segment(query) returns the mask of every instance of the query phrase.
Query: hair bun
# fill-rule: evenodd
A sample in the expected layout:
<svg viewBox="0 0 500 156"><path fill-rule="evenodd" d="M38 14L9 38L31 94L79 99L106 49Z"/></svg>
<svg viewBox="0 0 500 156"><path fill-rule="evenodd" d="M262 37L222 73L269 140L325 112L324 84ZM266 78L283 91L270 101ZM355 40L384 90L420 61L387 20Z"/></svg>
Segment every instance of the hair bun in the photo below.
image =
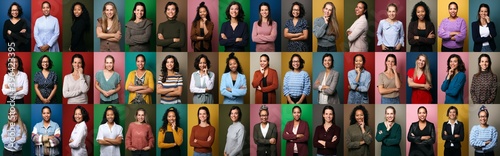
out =
<svg viewBox="0 0 500 156"><path fill-rule="evenodd" d="M199 6L205 6L205 2L203 2L205 1L201 2Z"/></svg>
<svg viewBox="0 0 500 156"><path fill-rule="evenodd" d="M235 55L234 51L233 53L232 51L229 55L229 58L233 58Z"/></svg>
<svg viewBox="0 0 500 156"><path fill-rule="evenodd" d="M268 108L264 103L262 106L261 104L260 110L268 110Z"/></svg>

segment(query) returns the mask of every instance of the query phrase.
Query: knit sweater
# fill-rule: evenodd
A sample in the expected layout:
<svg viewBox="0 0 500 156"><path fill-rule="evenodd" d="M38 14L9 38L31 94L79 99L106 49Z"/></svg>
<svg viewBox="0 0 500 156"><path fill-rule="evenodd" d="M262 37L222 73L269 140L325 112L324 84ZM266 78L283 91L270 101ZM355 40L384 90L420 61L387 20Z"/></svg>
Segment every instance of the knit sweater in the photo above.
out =
<svg viewBox="0 0 500 156"><path fill-rule="evenodd" d="M164 39L160 40L157 36L156 38L156 42L158 46L162 46L162 51L165 52L180 52L184 47L185 49L186 37L186 28L185 24L175 20L167 20L159 25L157 34L162 34ZM178 38L181 40L178 42L174 42L173 38Z"/></svg>
<svg viewBox="0 0 500 156"><path fill-rule="evenodd" d="M481 72L474 75L472 81L470 91L471 97L474 104L492 104L495 100L497 91L497 87L496 87L498 84L496 75L490 72Z"/></svg>
<svg viewBox="0 0 500 156"><path fill-rule="evenodd" d="M211 153L212 151L212 146L214 142L215 138L215 128L212 126L202 127L198 125L194 126L193 126L190 138L190 146L194 147L194 151L200 153ZM209 141L207 140L210 135L211 139ZM196 138L197 142L193 142Z"/></svg>
<svg viewBox="0 0 500 156"><path fill-rule="evenodd" d="M314 20L313 33L317 38L318 46L325 47L331 47L336 45L335 40L336 40L336 36L327 34L328 29L328 25L323 18L324 17L319 17Z"/></svg>
<svg viewBox="0 0 500 156"><path fill-rule="evenodd" d="M154 138L151 127L149 124L138 124L134 122L130 123L126 134L125 143L126 149L130 150L132 148L138 149L142 149L146 147L150 147L150 148L154 147Z"/></svg>
<svg viewBox="0 0 500 156"><path fill-rule="evenodd" d="M133 21L129 21L126 25L125 40L126 44L130 47L129 51L149 51L149 41L151 33L151 27L153 23L151 20L145 19L138 23L136 23Z"/></svg>

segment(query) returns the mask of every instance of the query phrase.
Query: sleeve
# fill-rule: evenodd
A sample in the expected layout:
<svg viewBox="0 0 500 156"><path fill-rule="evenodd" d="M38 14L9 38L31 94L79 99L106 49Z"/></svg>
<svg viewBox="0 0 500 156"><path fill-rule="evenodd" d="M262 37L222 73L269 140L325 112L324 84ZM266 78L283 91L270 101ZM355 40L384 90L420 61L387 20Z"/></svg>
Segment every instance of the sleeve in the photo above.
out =
<svg viewBox="0 0 500 156"><path fill-rule="evenodd" d="M71 30L71 47L77 47L78 43L79 44L80 40L84 34L85 29L84 22L83 20L77 20L73 23L74 27L72 25ZM75 28L74 30L73 32L73 28Z"/></svg>
<svg viewBox="0 0 500 156"><path fill-rule="evenodd" d="M408 26L408 41L410 45L420 45L418 41L419 40L414 39L414 36L418 36L419 35L415 34L417 28L414 25L415 22L410 22Z"/></svg>
<svg viewBox="0 0 500 156"><path fill-rule="evenodd" d="M287 123L286 123L283 134L282 133L283 137L282 135L283 139L284 139L288 141L294 140L297 139L295 134L293 134L292 130L293 122L289 122Z"/></svg>
<svg viewBox="0 0 500 156"><path fill-rule="evenodd" d="M321 17L319 18L317 18L314 20L313 33L318 39L322 38L326 33L326 29L328 25L325 23L323 18Z"/></svg>
<svg viewBox="0 0 500 156"><path fill-rule="evenodd" d="M308 95L310 94L311 86L311 81L309 76L308 73L304 72L304 80L303 78L304 89L302 94L307 96Z"/></svg>
<svg viewBox="0 0 500 156"><path fill-rule="evenodd" d="M61 133L60 128L58 124L55 124L55 127L56 129L53 136L54 136L54 138L49 140L49 143L50 147L55 147L59 145L61 140Z"/></svg>
<svg viewBox="0 0 500 156"><path fill-rule="evenodd" d="M225 33L229 32L227 30L229 26L228 22L226 22L222 24L219 36L219 44L222 46L231 46L235 44L235 39L230 38L224 39L222 38L222 34L223 32L226 36L226 37L229 35Z"/></svg>
<svg viewBox="0 0 500 156"><path fill-rule="evenodd" d="M204 78L204 79L208 90L212 90L214 86L214 80L215 82L214 78L215 80L215 74L213 72L209 72L207 77L206 75Z"/></svg>
<svg viewBox="0 0 500 156"><path fill-rule="evenodd" d="M329 86L329 88L325 89L324 92L325 93L329 95L332 95L336 93L336 89L338 82L339 77L339 73L338 72L334 72L333 75L332 80Z"/></svg>
<svg viewBox="0 0 500 156"><path fill-rule="evenodd" d="M132 126L133 128L132 123L130 123L127 131L125 137L125 149L130 150L132 147L133 149L132 144L132 132L134 129L133 130Z"/></svg>
<svg viewBox="0 0 500 156"><path fill-rule="evenodd" d="M135 71L130 71L128 75L125 83L125 90L129 90L128 89L129 86L134 86L134 79Z"/></svg>
<svg viewBox="0 0 500 156"><path fill-rule="evenodd" d="M173 131L175 143L179 146L182 144L183 140L183 129L179 127L176 132L174 129Z"/></svg>
<svg viewBox="0 0 500 156"><path fill-rule="evenodd" d="M464 19L461 19L460 22L460 33L457 35L455 37L456 42L463 42L465 39L467 35L467 24L466 24Z"/></svg>
<svg viewBox="0 0 500 156"><path fill-rule="evenodd" d="M245 130L242 124L240 128L240 129L237 134L237 139L238 137L237 144L235 145L231 145L234 147L232 151L229 154L229 156L237 156L237 154L241 152L244 144L244 140Z"/></svg>
<svg viewBox="0 0 500 156"><path fill-rule="evenodd" d="M129 39L130 45L140 44L147 43L148 43L151 35L151 25L153 25L148 22L150 21L145 21L147 22L146 26L147 25L145 29L145 33L143 34L130 36Z"/></svg>
<svg viewBox="0 0 500 156"><path fill-rule="evenodd" d="M459 128L459 135L461 135L457 138L455 138L455 142L456 141L462 142L464 139L464 126L463 122L457 122L460 124L457 126L461 126Z"/></svg>
<svg viewBox="0 0 500 156"><path fill-rule="evenodd" d="M479 28L479 24L478 22L475 22L471 23L471 28L472 38L475 43L481 43L486 42L491 38L489 37L481 37L480 35ZM491 32L490 33L491 35Z"/></svg>
<svg viewBox="0 0 500 156"><path fill-rule="evenodd" d="M132 38L131 34L130 30L131 32L131 30L128 25L127 23L125 26L126 27L125 36L124 34L125 39L125 43L129 45L136 45L136 43L132 41L131 36ZM134 21L129 21L129 23L132 22ZM126 149L128 149L127 146Z"/></svg>
<svg viewBox="0 0 500 156"><path fill-rule="evenodd" d="M436 134L434 124L427 122L427 124L431 124L428 126L430 126L431 136L430 134L430 139L426 140L421 140L421 143L424 144L433 145L435 142L436 138Z"/></svg>
<svg viewBox="0 0 500 156"><path fill-rule="evenodd" d="M478 137L479 137L479 133L480 133L477 126L473 126L470 133L469 138L469 143L471 146L475 148L480 147L484 147L485 145L485 143L484 142L479 140Z"/></svg>
<svg viewBox="0 0 500 156"><path fill-rule="evenodd" d="M255 22L253 24L252 32L251 37L253 38L251 38L253 42L258 43L267 43L261 39L259 34L257 33L258 25L258 21Z"/></svg>
<svg viewBox="0 0 500 156"><path fill-rule="evenodd" d="M72 136L71 138L74 139L73 142L69 143L70 148L79 148L82 141L85 142L85 137L87 133L87 128L85 124L81 124L74 132L76 132L77 133L72 133ZM73 136L73 134L74 134L76 135Z"/></svg>
<svg viewBox="0 0 500 156"><path fill-rule="evenodd" d="M369 87L370 85L371 79L371 75L368 71L364 70L361 74L360 79L360 81L364 81L362 85L358 86L358 90L361 92L368 92Z"/></svg>
<svg viewBox="0 0 500 156"><path fill-rule="evenodd" d="M242 41L240 42L235 42L235 45L239 46L244 47L247 45L249 37L248 26L245 22L239 22L238 26L239 25L242 24L242 28L239 30L243 32L241 32L241 36L238 36L242 38Z"/></svg>
<svg viewBox="0 0 500 156"><path fill-rule="evenodd" d="M254 88L258 88L258 85L259 87L261 81L263 78L263 77L262 73L258 70L254 72L254 76L252 82L252 87Z"/></svg>
<svg viewBox="0 0 500 156"><path fill-rule="evenodd" d="M386 128L383 123L379 123L377 126L377 131L375 132L376 134L376 140L379 142L383 142L389 135L388 130L387 132Z"/></svg>
<svg viewBox="0 0 500 156"><path fill-rule="evenodd" d="M315 131L313 137L313 147L318 148L323 148L325 147L318 142L319 140L320 127L321 128L323 127L319 126L315 128ZM324 140L323 140L323 141L327 142Z"/></svg>
<svg viewBox="0 0 500 156"><path fill-rule="evenodd" d="M103 132L102 133L103 129L102 131L102 126L99 126L98 131L96 138L96 142L98 140L103 140L104 138L104 134L102 134Z"/></svg>
<svg viewBox="0 0 500 156"><path fill-rule="evenodd" d="M384 19L382 19L379 23L376 34L377 36L377 41L378 39L377 46L381 46L383 44L382 40L383 40L382 32L383 34L383 23Z"/></svg>
<svg viewBox="0 0 500 156"><path fill-rule="evenodd" d="M399 124L396 125L398 126L394 125L391 129L392 129L390 133L388 138L387 138L382 142L385 144L390 146L395 145L399 145L399 144L401 140L401 128ZM390 135L391 134L396 134L394 135ZM395 136L393 137L390 136Z"/></svg>
<svg viewBox="0 0 500 156"><path fill-rule="evenodd" d="M3 144L6 146L11 143L13 143L11 140L11 138L7 136L7 125L8 123L4 125L2 131L1 136ZM254 134L254 139L255 137L255 132Z"/></svg>
<svg viewBox="0 0 500 156"><path fill-rule="evenodd" d="M472 80L470 87L470 96L472 100L473 104L477 104L479 101L478 96L477 98L476 88L477 87L475 87L478 82L476 82L477 80L476 75L473 75ZM496 93L494 97L495 99L496 95ZM495 86L494 88L496 88Z"/></svg>
<svg viewBox="0 0 500 156"><path fill-rule="evenodd" d="M261 39L266 42L275 42L277 35L277 24L274 20L272 23L271 34L269 35L259 35L260 39Z"/></svg>
<svg viewBox="0 0 500 156"><path fill-rule="evenodd" d="M232 96L245 96L247 92L246 80L246 76L242 74L238 74L238 78L237 78L239 83L240 84L234 87L236 88L232 88Z"/></svg>
<svg viewBox="0 0 500 156"><path fill-rule="evenodd" d="M444 40L448 40L452 37L450 37L450 33L449 31L445 29L445 25L448 25L448 21L445 19L444 18L439 26L438 31L438 36Z"/></svg>
<svg viewBox="0 0 500 156"><path fill-rule="evenodd" d="M66 98L70 98L75 97L81 94L83 92L80 90L75 90L75 89L74 85L78 85L76 84L72 84L69 79L71 79L71 75L67 75L64 77L63 88L63 97ZM83 79L81 75L80 78L78 81L81 79ZM80 82L76 82L78 83Z"/></svg>
<svg viewBox="0 0 500 156"><path fill-rule="evenodd" d="M12 38L10 37L9 36L7 32L8 30L7 26L8 24L8 19L4 22L3 29L3 37L7 44L7 42L12 42Z"/></svg>
<svg viewBox="0 0 500 156"><path fill-rule="evenodd" d="M48 43L47 44L51 47L56 43L57 43L58 38L60 34L59 23L57 18L52 16L50 16L53 20L50 21L54 22L54 31L52 35L53 35L50 39Z"/></svg>
<svg viewBox="0 0 500 156"><path fill-rule="evenodd" d="M491 142L482 149L484 150L491 150L496 146L498 134L495 128L493 127L491 127L491 132L492 130L491 134L492 134L491 138Z"/></svg>
<svg viewBox="0 0 500 156"><path fill-rule="evenodd" d="M290 93L289 86L288 82L289 83L290 76L289 76L288 72L287 72L284 77L283 84L283 90L284 96L288 96Z"/></svg>
<svg viewBox="0 0 500 156"><path fill-rule="evenodd" d="M356 90L354 89L358 88L359 83L355 81L357 75L355 71L353 70L352 70L348 72L348 80L350 88L348 89L352 90Z"/></svg>
<svg viewBox="0 0 500 156"><path fill-rule="evenodd" d="M399 23L400 24L398 24L400 28L399 31L399 42L403 48L404 46L405 48L405 41L404 43L405 39L405 33L403 24L400 20Z"/></svg>
<svg viewBox="0 0 500 156"><path fill-rule="evenodd" d="M494 103L497 93L497 87L494 87L490 88L491 92L490 90L490 95L486 102L487 103ZM494 86L498 86L497 77L495 74L492 74L492 82L491 82L492 84L490 85Z"/></svg>
<svg viewBox="0 0 500 156"><path fill-rule="evenodd" d="M90 87L89 88L90 82L90 76L88 75L83 74L79 76L81 77L80 78L79 82L80 88L82 93L87 93Z"/></svg>
<svg viewBox="0 0 500 156"><path fill-rule="evenodd" d="M309 127L307 122L301 120L299 127L299 131L301 129L301 127L305 127L304 128L303 134L304 136L295 140L295 142L308 142L310 133L309 131ZM300 134L299 132L297 133Z"/></svg>
<svg viewBox="0 0 500 156"><path fill-rule="evenodd" d="M231 92L227 91L226 89L228 86L227 87L225 82L229 80L227 79L229 79L227 74L223 74L221 79L220 88L219 87L220 91L221 95L222 95L226 98L234 98Z"/></svg>
<svg viewBox="0 0 500 156"><path fill-rule="evenodd" d="M365 125L365 132L362 137L365 142L365 144L370 145L373 140L373 138L371 136L371 130L372 132L371 128Z"/></svg>
<svg viewBox="0 0 500 156"><path fill-rule="evenodd" d="M42 41L41 37L39 33L40 29L39 31L40 25L39 20L38 18L35 22L34 29L33 33L35 41L35 45L36 47L40 47L44 45L44 43L42 43Z"/></svg>
<svg viewBox="0 0 500 156"><path fill-rule="evenodd" d="M315 89L319 91L321 91L322 86L321 83L321 82L323 78L324 77L323 72L320 72L318 75L318 76L314 82L313 85L313 89Z"/></svg>
<svg viewBox="0 0 500 156"><path fill-rule="evenodd" d="M19 78L23 79L22 80L22 84L23 82L22 87L23 87L22 90L21 90L16 94L24 96L28 94L28 88L29 90L28 81L29 83L26 73L23 72L20 76Z"/></svg>
<svg viewBox="0 0 500 156"><path fill-rule="evenodd" d="M196 126L194 126L191 131L189 141L190 146L195 147L202 147L199 144L194 142L195 139L194 136L195 138L194 134L196 134L197 130ZM158 137L158 142L160 145L160 139L163 140L164 137L161 138L160 137L161 134L159 134ZM162 135L164 136L164 134Z"/></svg>
<svg viewBox="0 0 500 156"><path fill-rule="evenodd" d="M454 96L458 95L460 91L464 91L462 90L465 84L466 78L465 79L465 74L463 72L459 72L451 81L446 92L447 95ZM443 90L443 87L442 88Z"/></svg>
<svg viewBox="0 0 500 156"><path fill-rule="evenodd" d="M7 96L12 95L15 93L15 89L14 89L8 88L10 89L5 88L5 85L11 84L9 83L12 82L10 77L7 73L6 75L5 73L2 86L2 93Z"/></svg>
<svg viewBox="0 0 500 156"><path fill-rule="evenodd" d="M156 38L156 44L159 46L169 46L174 43L173 40L173 38L164 38L163 40L160 40L157 35L155 38ZM165 34L162 33L167 32L169 31L167 30L167 31L163 29L167 29L165 28L165 23L160 23L159 28L158 26L157 34L161 34L165 37Z"/></svg>
<svg viewBox="0 0 500 156"><path fill-rule="evenodd" d="M334 142L328 141L330 140L325 140L326 144L325 142L326 148L336 148L340 141L340 128L334 125L331 126L333 126L333 130L332 128L334 135L335 136L337 136L337 138Z"/></svg>
<svg viewBox="0 0 500 156"><path fill-rule="evenodd" d="M33 129L31 139L35 145L41 145L43 144L42 139L42 135L40 135L38 134L37 125L35 125Z"/></svg>
<svg viewBox="0 0 500 156"><path fill-rule="evenodd" d="M364 27L367 25L367 21L359 18L353 23L353 26L351 26L351 33L352 34L348 35L348 40L352 42L353 41L357 40L366 30L368 28ZM354 25L355 24L357 25Z"/></svg>
<svg viewBox="0 0 500 156"><path fill-rule="evenodd" d="M196 34L196 30L200 28L197 28L197 27L199 24L198 20L197 22L193 22L192 26L191 24L190 37L191 41L194 42L196 42L197 41L197 37L198 37ZM190 46L194 46L194 44L194 43L193 44L193 45Z"/></svg>
<svg viewBox="0 0 500 156"><path fill-rule="evenodd" d="M193 73L191 76L190 85L190 91L193 93L205 93L205 89L203 88L196 87L195 82L195 75L197 74Z"/></svg>
<svg viewBox="0 0 500 156"><path fill-rule="evenodd" d="M263 136L262 135L258 133L261 133L259 126L260 126L260 123L256 123L258 124L254 125L253 134L253 140L254 142L257 146L262 145L266 145L270 144L269 140L268 140L264 138L259 136ZM269 127L269 130L271 130L271 127Z"/></svg>
<svg viewBox="0 0 500 156"><path fill-rule="evenodd" d="M494 23L490 21L490 23L488 23L489 31L490 29L490 34L493 38L497 36L496 28Z"/></svg>
<svg viewBox="0 0 500 156"><path fill-rule="evenodd" d="M210 21L206 21L209 23L206 23L206 28L207 26L208 33L203 36L205 41L211 41L212 39L214 24Z"/></svg>
<svg viewBox="0 0 500 156"><path fill-rule="evenodd" d="M216 140L215 135L215 128L212 127L209 131L209 135L211 138L211 140L210 141L200 140L197 141L200 146L198 147L211 147L213 145L215 138Z"/></svg>
<svg viewBox="0 0 500 156"><path fill-rule="evenodd" d="M175 146L175 144L171 143L164 143L163 141L165 136L166 130L161 129L158 134L158 148L171 148Z"/></svg>
<svg viewBox="0 0 500 156"><path fill-rule="evenodd" d="M418 127L414 127L419 125L417 125L412 123L409 129L407 136L407 140L412 143L420 143L421 141L421 136L418 136L414 135L413 131Z"/></svg>
<svg viewBox="0 0 500 156"><path fill-rule="evenodd" d="M156 84L154 80L153 75L151 71L147 70L146 73L146 80L145 84L147 84L149 88L151 88L153 91L155 88L155 86Z"/></svg>
<svg viewBox="0 0 500 156"><path fill-rule="evenodd" d="M449 141L451 141L453 138L453 134L451 134L451 132L446 131L447 122L444 122L442 127L441 136L442 140ZM447 134L448 135L445 135L445 131Z"/></svg>
<svg viewBox="0 0 500 156"><path fill-rule="evenodd" d="M186 32L186 28L185 24L179 22L177 26L177 27L179 30L179 37L180 41L178 42L174 42L168 47L179 48L184 48L184 47L186 43L186 37L187 39L186 34L187 36ZM173 42L173 39L169 39L167 40L172 40Z"/></svg>
<svg viewBox="0 0 500 156"><path fill-rule="evenodd" d="M352 140L351 136L352 134L353 136L352 131L348 130L352 127L348 126L350 127L347 130L347 135L345 137L346 141L346 145L348 149L356 149L360 148L360 141Z"/></svg>

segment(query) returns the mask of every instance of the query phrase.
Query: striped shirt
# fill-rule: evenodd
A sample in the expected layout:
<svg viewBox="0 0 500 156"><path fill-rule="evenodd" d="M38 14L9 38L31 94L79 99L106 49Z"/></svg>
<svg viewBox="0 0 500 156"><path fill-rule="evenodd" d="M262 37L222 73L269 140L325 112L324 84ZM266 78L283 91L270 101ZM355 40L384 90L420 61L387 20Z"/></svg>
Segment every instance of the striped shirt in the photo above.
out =
<svg viewBox="0 0 500 156"><path fill-rule="evenodd" d="M470 145L475 148L475 152L480 153L482 153L493 152L495 145L496 147L498 133L495 127L491 126L491 125L485 128L484 128L479 125L474 125L476 126L473 126L471 131L469 141L470 139ZM486 145L485 142L487 141L491 141L490 143Z"/></svg>
<svg viewBox="0 0 500 156"><path fill-rule="evenodd" d="M288 71L285 76L283 81L284 83L283 88L284 96L286 96L290 95L290 97L299 97L303 95L309 95L311 87L310 77L309 77L308 73L304 71L299 71L301 72L297 73L293 71Z"/></svg>
<svg viewBox="0 0 500 156"><path fill-rule="evenodd" d="M161 84L164 89L167 89L181 87L183 86L183 77L179 73L175 73L175 75L173 75L167 76L166 80L165 81L161 80L163 79L160 75L160 77L158 80L158 84ZM168 96L168 94L162 94L160 103L163 104L177 104L181 103L180 96Z"/></svg>

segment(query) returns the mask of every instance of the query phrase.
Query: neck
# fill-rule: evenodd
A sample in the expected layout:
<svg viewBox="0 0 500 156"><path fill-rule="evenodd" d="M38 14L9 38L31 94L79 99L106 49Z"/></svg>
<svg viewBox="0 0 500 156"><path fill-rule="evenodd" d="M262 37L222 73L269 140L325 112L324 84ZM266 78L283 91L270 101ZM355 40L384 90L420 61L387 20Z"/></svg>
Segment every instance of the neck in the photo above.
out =
<svg viewBox="0 0 500 156"><path fill-rule="evenodd" d="M268 124L268 122L261 122L261 125L265 125L264 126Z"/></svg>
<svg viewBox="0 0 500 156"><path fill-rule="evenodd" d="M17 17L13 17L12 19L13 19L17 20L21 18Z"/></svg>
<svg viewBox="0 0 500 156"><path fill-rule="evenodd" d="M294 119L294 123L299 123L300 122L300 118L297 120Z"/></svg>
<svg viewBox="0 0 500 156"><path fill-rule="evenodd" d="M262 22L267 22L268 20L268 18L266 17L262 17Z"/></svg>
<svg viewBox="0 0 500 156"><path fill-rule="evenodd" d="M167 74L170 75L174 75L175 73L175 71L171 70L167 70Z"/></svg>
<svg viewBox="0 0 500 156"><path fill-rule="evenodd" d="M451 16L448 18L453 19L457 19L458 16Z"/></svg>
<svg viewBox="0 0 500 156"><path fill-rule="evenodd" d="M145 69L143 68L141 69L137 69L137 71L145 71Z"/></svg>
<svg viewBox="0 0 500 156"><path fill-rule="evenodd" d="M108 125L114 125L114 122L107 122Z"/></svg>
<svg viewBox="0 0 500 156"><path fill-rule="evenodd" d="M419 120L419 123L426 123L426 120Z"/></svg>
<svg viewBox="0 0 500 156"><path fill-rule="evenodd" d="M234 17L231 17L231 18L230 22L233 23L238 23L238 19Z"/></svg>
<svg viewBox="0 0 500 156"><path fill-rule="evenodd" d="M236 71L230 71L231 74L238 74L238 72Z"/></svg>
<svg viewBox="0 0 500 156"><path fill-rule="evenodd" d="M324 125L327 126L329 126L333 124L332 121L325 121Z"/></svg>
<svg viewBox="0 0 500 156"><path fill-rule="evenodd" d="M486 122L485 124L480 124L481 127L485 128L489 126Z"/></svg>
<svg viewBox="0 0 500 156"><path fill-rule="evenodd" d="M326 73L327 72L330 72L331 70L331 68L325 68Z"/></svg>
<svg viewBox="0 0 500 156"><path fill-rule="evenodd" d="M299 72L302 70L298 69L294 69L293 71L298 73Z"/></svg>
<svg viewBox="0 0 500 156"><path fill-rule="evenodd" d="M50 122L50 120L46 121L44 120L43 124L44 123L45 124L49 124Z"/></svg>
<svg viewBox="0 0 500 156"><path fill-rule="evenodd" d="M452 123L455 123L456 121L456 119L450 119L448 120Z"/></svg>

